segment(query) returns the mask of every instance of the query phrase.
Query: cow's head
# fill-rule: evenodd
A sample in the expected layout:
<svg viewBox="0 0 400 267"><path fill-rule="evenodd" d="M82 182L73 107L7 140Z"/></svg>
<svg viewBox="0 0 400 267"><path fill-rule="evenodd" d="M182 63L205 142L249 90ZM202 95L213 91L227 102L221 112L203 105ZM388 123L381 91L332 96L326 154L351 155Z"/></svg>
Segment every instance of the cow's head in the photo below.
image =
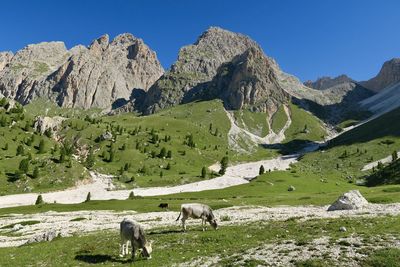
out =
<svg viewBox="0 0 400 267"><path fill-rule="evenodd" d="M147 242L146 243L143 248L142 255L143 256L149 259L151 259L152 247L153 240L152 242L151 240Z"/></svg>
<svg viewBox="0 0 400 267"><path fill-rule="evenodd" d="M216 219L211 219L213 220L209 221L210 225L215 229L219 228L218 227Z"/></svg>

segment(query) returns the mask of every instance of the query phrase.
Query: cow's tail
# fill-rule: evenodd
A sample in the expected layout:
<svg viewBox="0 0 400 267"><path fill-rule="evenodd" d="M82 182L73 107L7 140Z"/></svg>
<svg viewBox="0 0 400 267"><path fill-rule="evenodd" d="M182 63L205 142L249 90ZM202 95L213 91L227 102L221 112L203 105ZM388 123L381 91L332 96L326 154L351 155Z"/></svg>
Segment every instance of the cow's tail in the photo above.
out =
<svg viewBox="0 0 400 267"><path fill-rule="evenodd" d="M183 211L181 211L177 219L175 220L178 221L180 219L182 212Z"/></svg>

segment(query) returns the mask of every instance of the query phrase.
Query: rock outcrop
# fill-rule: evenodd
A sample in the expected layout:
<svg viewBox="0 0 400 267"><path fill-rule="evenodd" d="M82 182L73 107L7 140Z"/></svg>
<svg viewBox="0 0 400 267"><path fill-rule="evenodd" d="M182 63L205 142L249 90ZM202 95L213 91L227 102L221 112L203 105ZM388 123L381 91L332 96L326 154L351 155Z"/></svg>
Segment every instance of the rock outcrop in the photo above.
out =
<svg viewBox="0 0 400 267"><path fill-rule="evenodd" d="M400 58L394 58L390 60L385 62L377 76L367 81L361 82L362 85L367 88L376 92L378 92L384 89L389 86L393 85L400 82Z"/></svg>
<svg viewBox="0 0 400 267"><path fill-rule="evenodd" d="M328 77L322 77L318 79L315 81L305 81L304 85L311 88L319 90L324 90L341 84L354 83L354 80L345 75L341 75L334 78Z"/></svg>
<svg viewBox="0 0 400 267"><path fill-rule="evenodd" d="M43 97L52 100L65 107L77 107L86 109L93 107L108 109L124 104L132 98L135 90L147 90L163 73L163 69L154 52L140 39L128 34L121 34L109 43L109 37L105 35L92 42L88 48L80 45L67 50L63 42L45 42L28 46L14 54L7 52L0 53L0 93L9 98L14 99L24 104L31 102L34 98Z"/></svg>
<svg viewBox="0 0 400 267"><path fill-rule="evenodd" d="M343 210L353 210L362 208L368 205L368 201L364 198L358 190L352 190L348 192L339 197L333 204L329 206L328 211Z"/></svg>
<svg viewBox="0 0 400 267"><path fill-rule="evenodd" d="M51 130L52 132L56 132L60 130L63 122L64 120L65 122L66 118L58 116L52 117L38 116L36 119L34 126L35 131L39 132L40 134L44 134L47 130Z"/></svg>
<svg viewBox="0 0 400 267"><path fill-rule="evenodd" d="M172 66L170 71L166 73L149 89L142 108L145 114L153 113L164 108L174 106L181 103L186 93L199 84L211 81L217 73L218 68L224 63L230 62L234 57L242 54L251 47L259 47L255 42L245 35L235 33L215 27L212 27L203 33L193 45L186 46L180 49L178 59Z"/></svg>

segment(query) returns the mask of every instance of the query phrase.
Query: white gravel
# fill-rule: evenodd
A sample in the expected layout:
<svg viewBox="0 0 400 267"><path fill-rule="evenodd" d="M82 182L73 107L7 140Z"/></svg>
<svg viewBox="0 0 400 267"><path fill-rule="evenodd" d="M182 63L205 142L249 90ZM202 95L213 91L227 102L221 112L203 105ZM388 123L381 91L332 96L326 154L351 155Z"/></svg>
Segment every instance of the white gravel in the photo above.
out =
<svg viewBox="0 0 400 267"><path fill-rule="evenodd" d="M34 214L11 214L0 218L0 247L18 246L23 244L32 237L40 233L50 230L55 230L63 236L69 236L75 234L79 234L102 230L117 230L119 226L119 222L126 217L139 221L147 229L169 226L175 226L180 229L179 222L175 221L179 213L168 211L161 212L139 213L132 211L117 212L107 211L86 211L64 212L53 212L49 212ZM327 212L327 206L297 206L293 207L289 206L270 207L254 206L240 206L220 209L214 212L221 226L243 224L248 222L276 220L285 220L291 218L297 218L301 220L331 218L354 217L371 217L391 215L393 216L400 215L400 203L393 204L370 204L358 210L339 211ZM41 222L33 225L27 225L16 231L12 231L12 228L1 229L2 227L30 220L35 220ZM200 226L200 221L196 220L189 220L189 227L194 224ZM72 221L70 220L82 217L86 219L79 221ZM221 218L228 216L230 221L221 221Z"/></svg>

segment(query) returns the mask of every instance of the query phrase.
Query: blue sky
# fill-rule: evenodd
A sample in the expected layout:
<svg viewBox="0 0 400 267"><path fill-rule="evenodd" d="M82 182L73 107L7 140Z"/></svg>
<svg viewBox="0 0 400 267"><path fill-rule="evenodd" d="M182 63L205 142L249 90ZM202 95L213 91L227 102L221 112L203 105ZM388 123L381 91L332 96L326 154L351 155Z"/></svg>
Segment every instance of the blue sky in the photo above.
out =
<svg viewBox="0 0 400 267"><path fill-rule="evenodd" d="M89 44L92 40L105 33L113 37L120 33L129 32L143 39L157 54L164 67L168 68L175 60L180 47L194 42L200 34L210 26L218 26L233 31L247 34L262 46L266 54L276 59L284 71L298 76L301 80L314 79L321 76L334 76L345 73L357 80L369 79L378 72L383 62L394 57L400 57L400 39L399 20L400 1L392 0L379 1L359 0L268 0L262 1L248 0L244 1L230 0L188 0L184 1L160 0L124 1L120 0L106 1L99 0L37 1L15 1L1 1L0 6L1 25L0 30L0 51L9 50L15 51L30 43L57 40L64 41L69 48L77 44Z"/></svg>

